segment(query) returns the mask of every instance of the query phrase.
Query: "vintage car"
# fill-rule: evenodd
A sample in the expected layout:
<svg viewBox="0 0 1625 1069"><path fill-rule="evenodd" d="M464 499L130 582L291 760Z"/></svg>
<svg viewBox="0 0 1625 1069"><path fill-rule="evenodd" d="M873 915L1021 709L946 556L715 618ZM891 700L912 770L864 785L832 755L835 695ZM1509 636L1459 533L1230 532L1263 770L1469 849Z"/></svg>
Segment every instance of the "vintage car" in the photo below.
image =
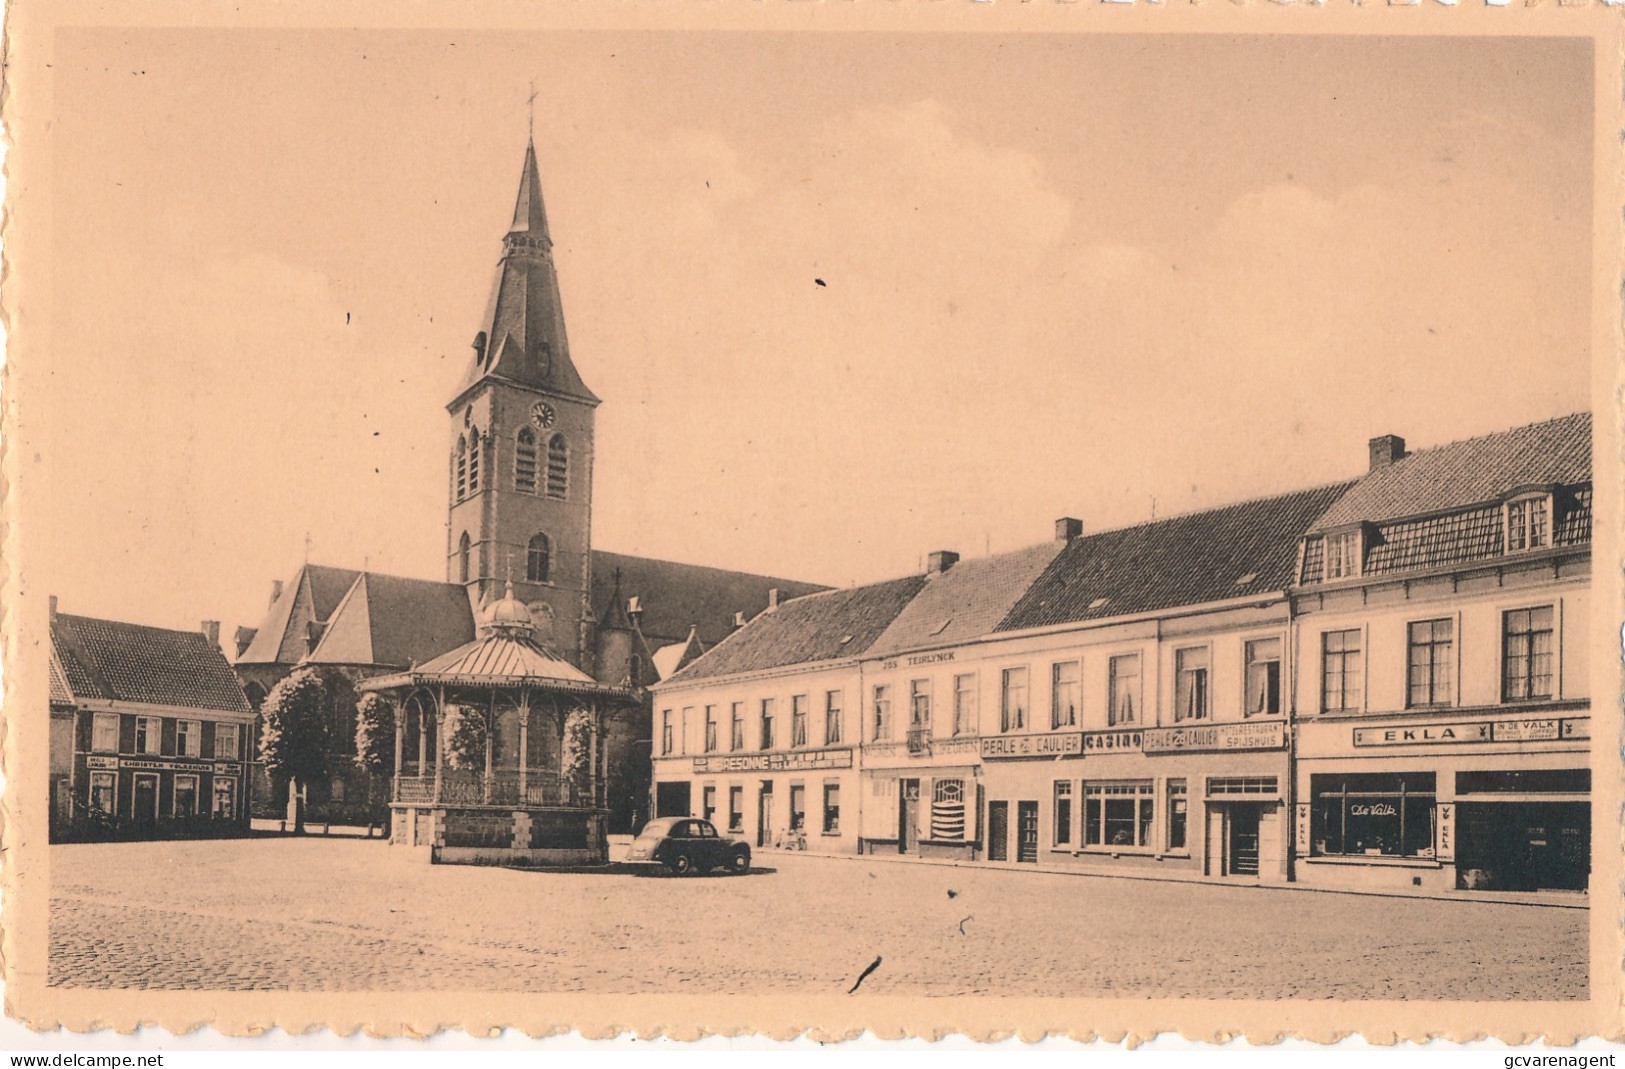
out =
<svg viewBox="0 0 1625 1069"><path fill-rule="evenodd" d="M674 873L680 875L725 867L729 872L739 874L750 870L751 849L746 843L721 836L709 820L685 817L666 817L648 821L633 842L627 857L630 862L663 864Z"/></svg>

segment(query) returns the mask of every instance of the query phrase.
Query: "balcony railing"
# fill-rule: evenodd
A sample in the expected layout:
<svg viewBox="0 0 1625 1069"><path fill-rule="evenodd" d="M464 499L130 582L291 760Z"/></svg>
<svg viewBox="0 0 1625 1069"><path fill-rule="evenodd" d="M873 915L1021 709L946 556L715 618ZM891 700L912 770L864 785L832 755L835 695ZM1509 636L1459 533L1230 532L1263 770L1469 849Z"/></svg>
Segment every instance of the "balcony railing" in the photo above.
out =
<svg viewBox="0 0 1625 1069"><path fill-rule="evenodd" d="M929 754L931 749L932 735L930 727L911 727L908 731L906 739L908 751L911 755L918 755Z"/></svg>
<svg viewBox="0 0 1625 1069"><path fill-rule="evenodd" d="M423 777L402 775L394 781L394 802L408 804L587 807L593 804L592 793L580 791L573 784L561 783L557 773L542 771L527 771L522 790L518 770L495 770L488 778L482 771L442 769L437 796L435 779L432 773Z"/></svg>

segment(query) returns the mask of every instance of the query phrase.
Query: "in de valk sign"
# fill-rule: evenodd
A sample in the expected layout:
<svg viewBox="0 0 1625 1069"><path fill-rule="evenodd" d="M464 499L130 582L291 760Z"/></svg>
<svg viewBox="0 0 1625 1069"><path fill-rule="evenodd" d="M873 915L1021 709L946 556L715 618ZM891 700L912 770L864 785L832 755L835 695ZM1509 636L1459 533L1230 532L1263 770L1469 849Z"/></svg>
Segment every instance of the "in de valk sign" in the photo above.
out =
<svg viewBox="0 0 1625 1069"><path fill-rule="evenodd" d="M1051 757L1082 753L1082 734L1078 732L1062 733L1041 733L1010 735L984 736L981 740L981 757L987 758Z"/></svg>

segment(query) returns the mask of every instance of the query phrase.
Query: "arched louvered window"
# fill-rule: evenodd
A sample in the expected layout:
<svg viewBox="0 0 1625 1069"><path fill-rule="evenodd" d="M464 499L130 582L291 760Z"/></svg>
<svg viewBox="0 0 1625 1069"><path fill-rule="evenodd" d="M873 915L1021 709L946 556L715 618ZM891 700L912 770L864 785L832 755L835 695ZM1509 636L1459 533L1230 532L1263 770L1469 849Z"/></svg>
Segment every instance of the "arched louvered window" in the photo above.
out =
<svg viewBox="0 0 1625 1069"><path fill-rule="evenodd" d="M548 582L550 578L551 554L550 538L544 533L537 533L529 541L527 555L527 581L540 583Z"/></svg>
<svg viewBox="0 0 1625 1069"><path fill-rule="evenodd" d="M467 495L467 437L459 435L454 460L454 501L462 501Z"/></svg>
<svg viewBox="0 0 1625 1069"><path fill-rule="evenodd" d="M534 494L536 490L537 470L537 446L535 434L528 426L519 430L516 442L514 482L514 488L517 492Z"/></svg>
<svg viewBox="0 0 1625 1069"><path fill-rule="evenodd" d="M569 449L563 434L556 434L549 440L547 452L546 491L548 496L562 498L567 495L569 472Z"/></svg>
<svg viewBox="0 0 1625 1069"><path fill-rule="evenodd" d="M459 580L465 583L469 581L471 572L471 542L470 535L465 531L460 538L458 553L458 568Z"/></svg>
<svg viewBox="0 0 1625 1069"><path fill-rule="evenodd" d="M473 494L479 492L480 484L481 436L477 428L472 430L470 436L468 474L468 485L469 493Z"/></svg>

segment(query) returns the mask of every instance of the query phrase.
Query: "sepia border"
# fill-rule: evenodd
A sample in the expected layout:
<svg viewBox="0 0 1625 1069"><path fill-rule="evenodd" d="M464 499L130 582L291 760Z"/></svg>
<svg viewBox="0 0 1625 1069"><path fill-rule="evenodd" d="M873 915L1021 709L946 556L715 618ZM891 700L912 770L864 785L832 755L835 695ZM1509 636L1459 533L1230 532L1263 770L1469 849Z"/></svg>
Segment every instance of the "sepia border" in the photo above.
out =
<svg viewBox="0 0 1625 1069"><path fill-rule="evenodd" d="M4 583L0 629L4 655L4 956L6 1011L36 1029L130 1029L154 1023L179 1034L207 1025L231 1036L328 1028L342 1034L426 1036L447 1028L484 1036L509 1027L540 1037L576 1029L589 1038L627 1032L683 1039L749 1033L839 1041L870 1029L877 1037L1040 1038L1048 1034L1133 1042L1172 1032L1193 1040L1270 1042L1293 1036L1325 1043L1353 1033L1379 1043L1435 1037L1569 1043L1588 1036L1623 1038L1620 899L1595 894L1590 906L1591 998L1584 1002L1529 1003L1152 1000L810 995L716 997L482 993L196 992L54 989L45 986L49 873L43 783L48 733L45 721L47 590L34 584L30 563L51 532L38 528L41 459L31 448L31 430L50 415L29 408L29 382L48 373L50 286L52 51L57 30L91 26L338 27L386 30L449 25L516 29L1026 32L1196 34L1478 35L1585 36L1594 41L1593 402L1598 516L1594 560L1623 563L1620 371L1622 13L1604 5L1547 2L1490 7L1481 0L1405 5L1328 0L1323 4L1205 0L1123 4L1084 0L687 0L660 4L271 2L235 7L191 0L129 4L64 1L11 6L2 114L10 137L2 305L10 345L3 386ZM1621 567L1594 566L1592 696L1595 705L1594 814L1619 814L1622 799L1619 755ZM1595 888L1620 888L1621 839L1617 820L1594 819ZM1201 94L1193 84L1166 87L1173 94Z"/></svg>

